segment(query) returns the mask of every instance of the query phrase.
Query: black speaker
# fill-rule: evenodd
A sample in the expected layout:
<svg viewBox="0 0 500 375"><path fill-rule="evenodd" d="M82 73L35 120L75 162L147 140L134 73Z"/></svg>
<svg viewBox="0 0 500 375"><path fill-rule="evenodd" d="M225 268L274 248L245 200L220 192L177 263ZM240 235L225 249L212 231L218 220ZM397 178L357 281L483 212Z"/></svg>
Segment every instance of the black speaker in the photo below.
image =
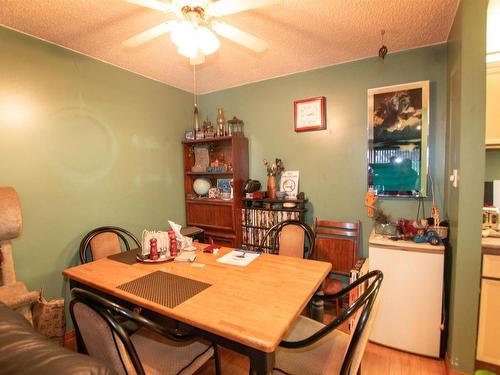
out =
<svg viewBox="0 0 500 375"><path fill-rule="evenodd" d="M261 186L261 183L257 180L249 180L251 179L247 180L244 186L244 192L247 193L252 193L260 190Z"/></svg>

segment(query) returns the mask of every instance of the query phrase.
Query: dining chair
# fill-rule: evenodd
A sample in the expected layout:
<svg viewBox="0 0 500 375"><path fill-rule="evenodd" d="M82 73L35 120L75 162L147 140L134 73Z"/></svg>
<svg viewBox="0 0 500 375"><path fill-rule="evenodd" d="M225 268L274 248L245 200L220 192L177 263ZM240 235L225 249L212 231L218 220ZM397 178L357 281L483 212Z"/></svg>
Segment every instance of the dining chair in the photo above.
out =
<svg viewBox="0 0 500 375"><path fill-rule="evenodd" d="M271 227L263 237L258 250L265 252L277 253L281 255L293 257L304 258L308 257L313 253L315 243L314 239L315 237L311 228L302 222L295 220L285 220Z"/></svg>
<svg viewBox="0 0 500 375"><path fill-rule="evenodd" d="M384 276L381 271L375 270L366 274L336 294L331 296L313 297L328 300L333 298L337 299L349 293L363 284L369 284L365 290L341 315L336 317L332 322L326 325L306 317L301 316L295 321L276 351L275 364L273 374L297 375L301 374L316 375L330 374L335 375L352 375L361 373L360 368L361 362L377 311L379 298L379 290ZM348 334L338 329L341 324L351 319L352 324Z"/></svg>
<svg viewBox="0 0 500 375"><path fill-rule="evenodd" d="M317 260L328 262L332 264L332 270L325 280L322 292L326 295L333 295L343 289L344 283L334 276L349 277L351 271L356 264L359 258L360 229L361 225L360 221L351 222L320 220L317 217L314 222L313 229L315 236L315 244L313 258ZM335 300L336 314L338 316L341 306L341 300Z"/></svg>
<svg viewBox="0 0 500 375"><path fill-rule="evenodd" d="M117 304L89 291L78 288L72 288L72 294L73 298L70 304L70 313L76 330L78 350L102 361L112 368L119 374L135 374L140 375L155 374L178 374L182 375L193 374L211 358L215 359L215 373L219 375L220 371L219 354L216 346L208 342L199 340L188 334L166 328ZM130 336L115 318L116 314L133 321L142 328Z"/></svg>
<svg viewBox="0 0 500 375"><path fill-rule="evenodd" d="M139 240L130 232L122 228L114 226L102 226L91 231L86 235L85 235L80 244L79 251L80 259L82 264L87 262L97 260L121 252L123 246L127 252L130 250L130 241L136 249L141 247Z"/></svg>

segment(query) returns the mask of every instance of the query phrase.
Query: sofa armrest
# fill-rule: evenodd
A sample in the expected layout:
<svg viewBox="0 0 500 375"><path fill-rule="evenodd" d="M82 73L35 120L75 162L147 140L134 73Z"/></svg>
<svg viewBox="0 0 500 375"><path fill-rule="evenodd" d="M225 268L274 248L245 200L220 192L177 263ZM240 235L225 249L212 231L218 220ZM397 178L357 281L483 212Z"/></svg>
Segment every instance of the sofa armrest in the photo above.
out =
<svg viewBox="0 0 500 375"><path fill-rule="evenodd" d="M0 303L0 363L1 373L5 375L22 373L27 375L50 374L107 375L115 375L114 371L101 362L85 355L76 353L59 346L35 331L24 317Z"/></svg>

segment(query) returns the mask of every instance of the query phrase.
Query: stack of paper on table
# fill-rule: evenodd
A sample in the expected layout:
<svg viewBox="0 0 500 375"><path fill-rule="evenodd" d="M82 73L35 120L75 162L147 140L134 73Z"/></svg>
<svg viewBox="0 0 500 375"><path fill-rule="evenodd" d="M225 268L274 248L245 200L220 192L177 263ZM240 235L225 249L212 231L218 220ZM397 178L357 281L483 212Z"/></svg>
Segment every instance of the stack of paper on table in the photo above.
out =
<svg viewBox="0 0 500 375"><path fill-rule="evenodd" d="M244 250L236 249L217 259L217 262L233 265L242 266L246 266L254 260L260 255L258 252ZM241 257L242 253L246 256Z"/></svg>

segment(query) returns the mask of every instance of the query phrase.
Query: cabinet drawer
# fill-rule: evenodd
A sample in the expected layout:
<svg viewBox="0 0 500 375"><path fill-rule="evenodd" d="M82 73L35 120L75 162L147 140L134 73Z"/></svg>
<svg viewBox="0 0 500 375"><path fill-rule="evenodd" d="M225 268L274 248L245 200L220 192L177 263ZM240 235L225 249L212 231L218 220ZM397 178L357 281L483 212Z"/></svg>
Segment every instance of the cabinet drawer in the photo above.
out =
<svg viewBox="0 0 500 375"><path fill-rule="evenodd" d="M487 277L500 279L500 256L496 255L490 255L487 254L483 255L483 268L482 266L483 271L482 273L483 277Z"/></svg>
<svg viewBox="0 0 500 375"><path fill-rule="evenodd" d="M230 230L234 230L232 206L222 205L213 205L193 203L186 204L187 218L187 224L193 226L198 226L217 229Z"/></svg>

